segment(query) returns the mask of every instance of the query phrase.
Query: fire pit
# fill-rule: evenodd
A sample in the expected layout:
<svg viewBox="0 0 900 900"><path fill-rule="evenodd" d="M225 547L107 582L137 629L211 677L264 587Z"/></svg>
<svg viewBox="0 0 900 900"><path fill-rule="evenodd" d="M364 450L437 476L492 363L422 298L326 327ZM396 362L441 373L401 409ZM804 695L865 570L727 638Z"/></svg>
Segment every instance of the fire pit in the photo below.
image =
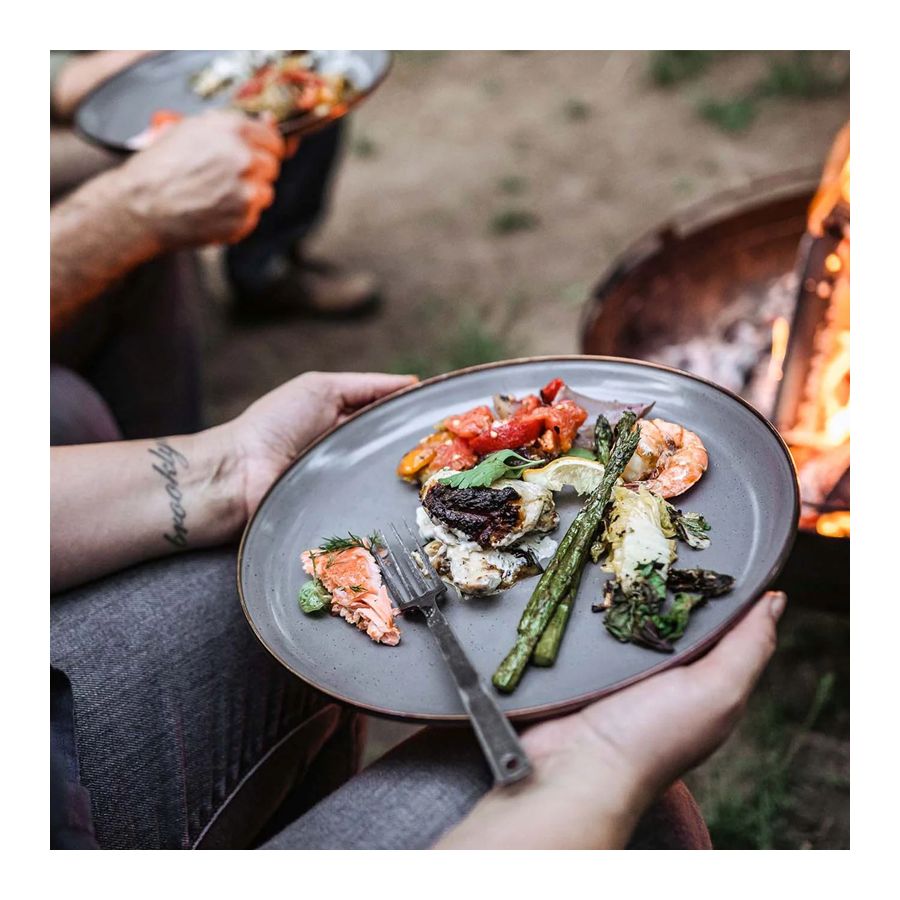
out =
<svg viewBox="0 0 900 900"><path fill-rule="evenodd" d="M692 371L742 395L775 423L791 448L798 469L803 506L795 549L778 583L797 601L831 609L847 609L849 592L850 477L849 400L849 132L846 128L837 138L817 191L814 179L795 176L754 186L752 191L726 195L688 213L639 241L598 284L584 313L582 340L583 352L647 359Z"/></svg>

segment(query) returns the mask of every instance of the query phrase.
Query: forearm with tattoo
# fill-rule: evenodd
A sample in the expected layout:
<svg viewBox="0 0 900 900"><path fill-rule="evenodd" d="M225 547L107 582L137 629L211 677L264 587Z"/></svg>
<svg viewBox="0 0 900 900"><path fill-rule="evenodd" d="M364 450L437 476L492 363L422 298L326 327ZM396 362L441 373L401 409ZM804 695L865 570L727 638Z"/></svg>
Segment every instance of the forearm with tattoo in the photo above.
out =
<svg viewBox="0 0 900 900"><path fill-rule="evenodd" d="M237 538L246 516L241 469L221 428L215 428L193 435L152 440L51 448L51 585L54 592L147 559L190 549L200 549Z"/></svg>

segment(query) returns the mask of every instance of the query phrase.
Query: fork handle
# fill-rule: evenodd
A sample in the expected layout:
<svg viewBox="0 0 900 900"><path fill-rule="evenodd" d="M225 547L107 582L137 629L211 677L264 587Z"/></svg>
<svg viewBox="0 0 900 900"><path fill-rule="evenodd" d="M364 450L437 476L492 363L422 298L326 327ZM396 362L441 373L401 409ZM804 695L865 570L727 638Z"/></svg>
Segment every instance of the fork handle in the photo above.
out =
<svg viewBox="0 0 900 900"><path fill-rule="evenodd" d="M497 785L513 784L531 774L532 767L520 743L518 736L473 666L439 607L435 604L423 610L428 626L436 638L443 656L453 676L462 701Z"/></svg>

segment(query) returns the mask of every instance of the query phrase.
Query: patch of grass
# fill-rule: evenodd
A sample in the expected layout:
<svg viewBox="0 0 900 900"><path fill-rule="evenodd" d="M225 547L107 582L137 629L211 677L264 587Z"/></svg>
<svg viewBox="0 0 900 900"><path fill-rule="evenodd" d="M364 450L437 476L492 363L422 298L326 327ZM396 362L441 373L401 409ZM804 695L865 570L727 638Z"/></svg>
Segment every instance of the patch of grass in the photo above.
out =
<svg viewBox="0 0 900 900"><path fill-rule="evenodd" d="M497 186L501 192L510 195L520 195L527 189L528 183L526 178L516 175L507 175L498 179Z"/></svg>
<svg viewBox="0 0 900 900"><path fill-rule="evenodd" d="M716 101L709 99L702 101L698 108L700 115L707 121L715 125L725 132L734 133L746 130L755 119L758 111L756 100L752 97L744 97L725 101Z"/></svg>
<svg viewBox="0 0 900 900"><path fill-rule="evenodd" d="M372 158L378 155L378 147L374 140L365 135L360 135L353 140L351 147L353 154L361 158Z"/></svg>
<svg viewBox="0 0 900 900"><path fill-rule="evenodd" d="M517 208L508 208L493 215L489 224L489 230L496 235L507 235L513 233L535 229L539 223L537 215L528 210Z"/></svg>
<svg viewBox="0 0 900 900"><path fill-rule="evenodd" d="M412 373L424 378L454 370L508 358L514 355L505 339L487 327L479 317L469 314L460 320L451 334L435 342L434 352L428 353L416 353L397 357L388 365L388 371L400 373Z"/></svg>
<svg viewBox="0 0 900 900"><path fill-rule="evenodd" d="M706 820L716 849L772 849L794 846L788 838L787 821L793 809L793 783L796 776L792 766L805 738L813 729L834 691L835 675L828 672L819 679L803 719L797 727L792 727L780 702L771 698L757 703L751 711L746 729L751 735L750 747L738 765L730 771L722 771L715 779L703 803Z"/></svg>
<svg viewBox="0 0 900 900"><path fill-rule="evenodd" d="M715 51L691 50L665 50L654 52L650 58L649 75L654 83L662 87L669 87L698 76L706 70L715 55Z"/></svg>
<svg viewBox="0 0 900 900"><path fill-rule="evenodd" d="M563 109L563 113L566 118L571 121L582 121L588 119L591 113L591 107L585 102L576 98L569 98L565 103Z"/></svg>
<svg viewBox="0 0 900 900"><path fill-rule="evenodd" d="M819 54L813 51L796 51L787 56L779 55L768 59L768 72L747 91L734 97L721 100L705 99L698 107L701 116L724 131L734 133L746 130L755 119L763 102L771 98L782 98L804 100L812 100L837 94L846 90L849 85L849 69L834 64L841 62L840 58L827 53Z"/></svg>
<svg viewBox="0 0 900 900"><path fill-rule="evenodd" d="M849 68L844 71L836 70L827 54L823 57L812 51L796 51L787 58L776 58L770 61L768 75L757 84L757 91L760 96L812 99L834 95L847 89L849 85Z"/></svg>
<svg viewBox="0 0 900 900"><path fill-rule="evenodd" d="M809 100L830 96L846 91L849 85L849 55L843 51L794 51L788 52L756 51L764 56L767 72L750 87L731 97L704 98L697 106L700 116L723 131L730 133L740 133L750 127L764 102L777 98ZM668 50L651 54L648 71L651 81L661 88L671 88L705 73L713 62L728 58L730 51Z"/></svg>

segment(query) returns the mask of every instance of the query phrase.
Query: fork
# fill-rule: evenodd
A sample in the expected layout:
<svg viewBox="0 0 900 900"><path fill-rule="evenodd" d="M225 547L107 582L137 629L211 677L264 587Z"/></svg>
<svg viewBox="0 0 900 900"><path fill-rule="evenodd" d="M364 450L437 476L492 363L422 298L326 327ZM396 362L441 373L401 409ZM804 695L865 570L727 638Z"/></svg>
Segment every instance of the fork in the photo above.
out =
<svg viewBox="0 0 900 900"><path fill-rule="evenodd" d="M531 774L532 768L515 732L466 654L437 603L447 593L447 588L419 543L408 524L403 522L413 544L406 546L395 526L391 525L401 556L395 555L382 532L380 538L391 565L378 553L374 554L389 591L402 611L415 608L422 612L455 681L460 697L497 784L504 785L515 783Z"/></svg>

